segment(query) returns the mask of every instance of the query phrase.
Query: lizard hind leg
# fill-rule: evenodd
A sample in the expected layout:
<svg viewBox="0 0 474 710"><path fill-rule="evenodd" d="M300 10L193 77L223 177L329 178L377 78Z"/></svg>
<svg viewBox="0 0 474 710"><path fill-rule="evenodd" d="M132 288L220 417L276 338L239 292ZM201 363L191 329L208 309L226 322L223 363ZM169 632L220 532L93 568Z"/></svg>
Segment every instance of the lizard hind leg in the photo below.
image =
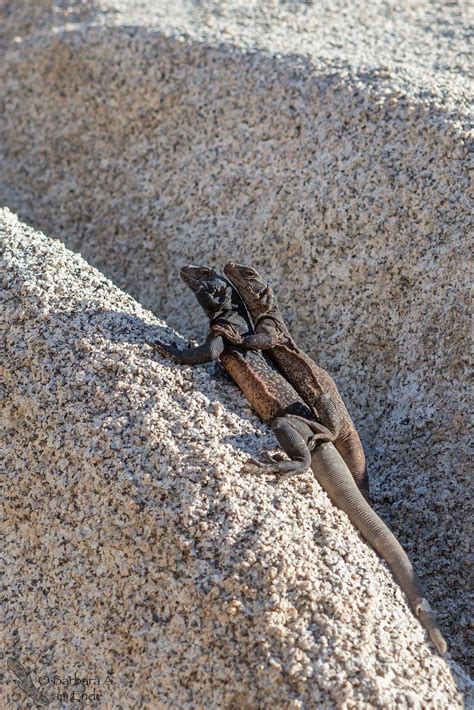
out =
<svg viewBox="0 0 474 710"><path fill-rule="evenodd" d="M275 457L270 463L262 463L251 460L244 465L242 472L247 473L262 473L284 475L284 480L292 476L304 473L311 467L311 454L306 443L311 433L310 429L305 424L286 417L278 417L272 423L272 428L280 445L289 458L281 460L279 456Z"/></svg>
<svg viewBox="0 0 474 710"><path fill-rule="evenodd" d="M332 433L333 438L337 438L339 432L341 427L341 420L337 405L330 393L323 393L316 398L313 403L313 407L316 411L318 420Z"/></svg>
<svg viewBox="0 0 474 710"><path fill-rule="evenodd" d="M321 443L334 443L339 435L341 424L340 416L335 402L329 393L323 393L316 398L312 404L312 409L317 420L310 420L304 417L297 415L288 415L288 418L294 421L302 422L307 425L313 434L307 441L308 448L312 451Z"/></svg>
<svg viewBox="0 0 474 710"><path fill-rule="evenodd" d="M332 397L329 393L324 393L314 400L314 408L316 408L319 416L319 420L334 434L332 441L346 463L358 487L367 501L370 501L369 484L364 451L357 431L353 427L349 430L341 431L341 420L337 406ZM308 444L312 450L311 442Z"/></svg>
<svg viewBox="0 0 474 710"><path fill-rule="evenodd" d="M318 420L318 424L310 426L315 433L312 438L308 441L308 446L312 452L320 443L330 442L334 443L339 434L341 426L341 421L337 406L332 397L329 393L323 393L316 398L312 404L312 408Z"/></svg>

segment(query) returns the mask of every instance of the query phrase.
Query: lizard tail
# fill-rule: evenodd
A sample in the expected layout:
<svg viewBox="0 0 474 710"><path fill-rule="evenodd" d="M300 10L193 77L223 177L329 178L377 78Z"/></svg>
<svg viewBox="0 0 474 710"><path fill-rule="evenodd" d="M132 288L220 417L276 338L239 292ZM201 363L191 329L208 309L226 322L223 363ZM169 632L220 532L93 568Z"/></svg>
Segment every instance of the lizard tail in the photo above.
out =
<svg viewBox="0 0 474 710"><path fill-rule="evenodd" d="M442 653L447 652L447 645L437 625L412 564L403 548L387 526L366 501L357 487L351 474L339 453L331 443L324 443L312 452L312 469L318 481L335 505L346 513L356 528L388 564L395 578L406 595L414 614L428 633L435 647Z"/></svg>
<svg viewBox="0 0 474 710"><path fill-rule="evenodd" d="M415 610L415 613L421 624L426 630L432 642L440 653L445 653L448 649L446 641L442 635L434 617L432 613L431 608L428 601L423 597Z"/></svg>

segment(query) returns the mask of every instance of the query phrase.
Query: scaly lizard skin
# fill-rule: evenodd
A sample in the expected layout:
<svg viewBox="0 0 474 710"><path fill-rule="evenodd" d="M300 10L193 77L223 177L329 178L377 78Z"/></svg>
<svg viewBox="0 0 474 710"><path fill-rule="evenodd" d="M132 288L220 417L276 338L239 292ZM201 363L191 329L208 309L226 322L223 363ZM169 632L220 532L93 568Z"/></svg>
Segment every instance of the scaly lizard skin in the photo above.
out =
<svg viewBox="0 0 474 710"><path fill-rule="evenodd" d="M243 300L254 323L255 335L242 336L224 328L217 331L234 344L246 349L265 350L284 376L292 385L323 425L331 429L331 422L323 420L322 413L318 411L318 402L321 395L325 393L329 394L336 408L339 421L338 431L332 430L334 435L333 443L345 461L365 498L369 500L369 485L364 452L360 439L335 383L327 371L320 367L298 347L288 331L274 293L270 286L254 269L229 262L224 269L224 273L236 288Z"/></svg>
<svg viewBox="0 0 474 710"><path fill-rule="evenodd" d="M280 480L285 480L292 475L305 472L310 466L319 482L335 505L346 512L354 525L387 563L407 597L415 615L426 630L439 652L445 653L447 645L434 619L418 578L406 553L388 528L368 504L357 487L347 465L331 442L331 432L312 418L311 412L293 388L262 353L241 349L225 342L220 332L222 327L232 328L243 337L249 337L254 331L239 295L229 282L211 269L190 266L182 269L180 273L182 279L193 291L211 321L205 344L184 350L162 343L154 343L157 348L184 364L198 364L218 359L242 391L254 409L264 421L270 423L282 448L289 455L289 460L273 458L271 464L263 464L253 461L247 463L243 470L283 474ZM317 398L318 410L335 429L339 426L337 407L333 403L330 395L326 393Z"/></svg>
<svg viewBox="0 0 474 710"><path fill-rule="evenodd" d="M210 321L208 335L204 344L183 351L160 342L155 344L182 364L200 364L218 359L228 373L236 382L254 409L263 420L271 425L280 444L291 460L273 461L267 465L251 461L245 467L247 471L260 471L292 475L306 472L311 464L311 454L306 442L310 441L312 446L319 440L332 440L332 434L327 428L316 422L309 408L266 356L260 353L242 350L226 343L216 329L229 327L246 336L254 332L242 300L229 281L207 267L187 266L180 271L181 278L194 292L198 301L207 313Z"/></svg>

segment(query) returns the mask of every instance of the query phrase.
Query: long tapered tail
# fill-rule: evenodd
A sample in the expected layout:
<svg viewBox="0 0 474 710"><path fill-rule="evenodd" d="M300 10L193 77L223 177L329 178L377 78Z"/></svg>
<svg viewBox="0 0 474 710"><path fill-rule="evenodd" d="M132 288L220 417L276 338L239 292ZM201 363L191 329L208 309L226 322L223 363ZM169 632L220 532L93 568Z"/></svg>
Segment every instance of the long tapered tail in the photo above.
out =
<svg viewBox="0 0 474 710"><path fill-rule="evenodd" d="M434 645L441 654L447 651L447 644L442 635L423 592L421 584L405 551L391 531L370 506L359 491L350 472L339 453L331 443L324 443L312 452L312 469L318 481L335 505L346 513L356 528L388 564L394 576L407 597L414 614L428 633Z"/></svg>

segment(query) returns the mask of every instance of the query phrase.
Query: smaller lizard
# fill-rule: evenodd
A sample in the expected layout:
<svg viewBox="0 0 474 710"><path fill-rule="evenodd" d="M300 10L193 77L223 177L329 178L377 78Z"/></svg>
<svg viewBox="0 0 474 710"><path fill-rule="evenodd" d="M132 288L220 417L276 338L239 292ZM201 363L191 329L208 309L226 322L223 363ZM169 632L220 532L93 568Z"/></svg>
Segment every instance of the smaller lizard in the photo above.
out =
<svg viewBox="0 0 474 710"><path fill-rule="evenodd" d="M291 459L284 461L275 457L270 465L262 466L251 461L245 468L250 471L257 470L284 475L279 480L285 480L291 475L305 472L310 465L317 479L334 504L346 513L354 525L387 563L407 597L414 614L426 630L437 649L443 654L447 649L447 645L438 627L413 566L404 550L393 534L362 496L345 462L331 442L332 433L312 419L312 413L293 388L262 352L241 349L225 342L220 332L222 327L234 328L243 338L251 335L253 331L246 309L239 295L230 283L210 268L189 266L182 269L180 273L182 279L192 290L209 317L210 327L205 343L186 350L158 342L153 344L179 362L186 364L196 364L218 359L262 419L271 424L281 446ZM317 398L316 403L322 418L329 422L334 430L339 430L338 409L332 401L330 394L326 393Z"/></svg>
<svg viewBox="0 0 474 710"><path fill-rule="evenodd" d="M318 408L318 402L323 393L329 394L336 409L339 421L339 429L333 432L333 443L345 461L364 497L369 500L369 485L364 452L360 439L335 383L327 371L317 365L295 342L288 331L274 293L270 285L252 268L229 262L224 269L224 273L238 291L248 310L254 324L255 334L241 335L231 328L221 327L216 330L234 344L246 349L257 350L264 350L314 413L319 421L331 430L334 420L326 422Z"/></svg>
<svg viewBox="0 0 474 710"><path fill-rule="evenodd" d="M161 343L154 344L182 364L199 364L219 360L227 372L236 382L254 409L265 422L270 424L279 442L289 459L277 461L271 457L272 463L266 465L250 460L244 468L247 473L256 471L292 475L306 472L311 464L311 449L319 441L332 441L333 435L329 429L315 420L312 412L264 354L238 348L226 343L218 330L227 328L246 335L253 333L253 329L241 298L230 282L211 269L205 267L187 266L180 270L181 279L191 288L210 320L208 335L203 344L183 350ZM327 409L327 420L332 421L332 407L329 401L326 406L321 401L320 406Z"/></svg>

